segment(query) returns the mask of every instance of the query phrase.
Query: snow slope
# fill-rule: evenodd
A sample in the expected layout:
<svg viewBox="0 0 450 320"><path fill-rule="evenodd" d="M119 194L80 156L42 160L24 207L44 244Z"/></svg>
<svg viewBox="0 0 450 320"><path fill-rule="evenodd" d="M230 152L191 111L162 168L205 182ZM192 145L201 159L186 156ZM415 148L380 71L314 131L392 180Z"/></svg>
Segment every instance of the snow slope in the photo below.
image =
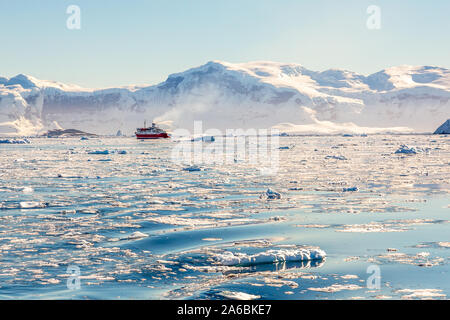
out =
<svg viewBox="0 0 450 320"><path fill-rule="evenodd" d="M363 132L370 133L387 131L404 132L410 131L431 132L450 114L450 70L431 66L402 66L389 68L368 76L361 75L350 71L335 69L320 72L307 69L300 65L272 62L255 62L235 64L217 61L211 61L202 66L169 76L167 80L157 85L143 87L133 86L95 90L51 81L39 80L22 74L9 79L0 76L0 135L29 135L57 128L71 128L99 134L115 134L119 129L126 134L132 134L135 128L142 125L144 119L155 121L172 129L179 128L192 129L194 120L203 120L203 127L224 130L228 128L266 128L274 126L290 132L313 133Z"/></svg>

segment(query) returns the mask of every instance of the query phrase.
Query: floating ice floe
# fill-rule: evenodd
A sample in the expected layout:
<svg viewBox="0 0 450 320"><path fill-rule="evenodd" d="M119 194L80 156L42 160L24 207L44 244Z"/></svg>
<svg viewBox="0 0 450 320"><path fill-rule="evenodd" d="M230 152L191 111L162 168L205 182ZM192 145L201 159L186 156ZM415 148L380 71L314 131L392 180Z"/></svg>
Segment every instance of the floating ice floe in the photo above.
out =
<svg viewBox="0 0 450 320"><path fill-rule="evenodd" d="M92 151L88 152L88 154L95 155L107 155L111 153L107 150L103 150L103 151L98 150L96 151Z"/></svg>
<svg viewBox="0 0 450 320"><path fill-rule="evenodd" d="M199 137L195 137L191 138L191 141L194 142L202 141L205 142L213 142L215 141L215 137L213 136L197 136Z"/></svg>
<svg viewBox="0 0 450 320"><path fill-rule="evenodd" d="M327 287L313 288L308 288L308 290L320 292L333 293L345 290L355 290L364 289L364 288L358 285L352 284L334 284Z"/></svg>
<svg viewBox="0 0 450 320"><path fill-rule="evenodd" d="M422 152L425 150L418 148L414 147L410 147L406 145L401 145L395 152L395 154L416 154L420 152Z"/></svg>
<svg viewBox="0 0 450 320"><path fill-rule="evenodd" d="M345 188L344 187L342 191L345 192L355 192L359 191L358 187L354 186L356 187L351 187Z"/></svg>
<svg viewBox="0 0 450 320"><path fill-rule="evenodd" d="M342 160L346 160L348 159L344 156L337 156L333 155L329 155L324 158L326 159Z"/></svg>
<svg viewBox="0 0 450 320"><path fill-rule="evenodd" d="M404 293L406 294L401 297L401 299L428 299L441 298L445 298L446 296L442 291L441 289L402 289L395 292L400 293Z"/></svg>
<svg viewBox="0 0 450 320"><path fill-rule="evenodd" d="M322 249L274 249L252 255L249 255L244 253L227 251L223 253L218 253L215 257L218 263L228 266L241 265L248 265L263 264L281 262L287 262L321 260L325 258L326 254Z"/></svg>
<svg viewBox="0 0 450 320"><path fill-rule="evenodd" d="M441 257L431 257L429 252L420 252L416 254L409 254L398 252L387 252L389 253L379 255L375 257L378 260L386 262L386 261L399 263L404 264L415 265L421 267L432 267L445 264L445 259Z"/></svg>
<svg viewBox="0 0 450 320"><path fill-rule="evenodd" d="M27 201L23 201L25 202L20 202L20 204L19 204L21 209L31 209L40 208L44 208L48 206L48 203L41 202Z"/></svg>
<svg viewBox="0 0 450 320"><path fill-rule="evenodd" d="M252 300L259 299L262 297L258 295L254 295L242 292L224 291L223 291L218 294L219 295L226 298L234 300Z"/></svg>
<svg viewBox="0 0 450 320"><path fill-rule="evenodd" d="M281 199L281 194L272 190L270 188L262 194L260 196L261 199L266 199L270 200L277 199Z"/></svg>
<svg viewBox="0 0 450 320"><path fill-rule="evenodd" d="M30 144L31 142L27 139L15 139L11 140L9 139L3 139L5 140L0 140L0 144Z"/></svg>
<svg viewBox="0 0 450 320"><path fill-rule="evenodd" d="M22 190L23 193L32 193L34 191L33 188L29 187L23 187Z"/></svg>
<svg viewBox="0 0 450 320"><path fill-rule="evenodd" d="M201 171L201 168L195 165L191 166L188 167L182 169L185 171L193 172L196 171Z"/></svg>
<svg viewBox="0 0 450 320"><path fill-rule="evenodd" d="M132 240L137 239L141 239L147 237L148 237L148 235L144 233L137 231L133 233L127 237L127 239Z"/></svg>
<svg viewBox="0 0 450 320"><path fill-rule="evenodd" d="M104 150L98 150L94 151L90 151L86 153L88 154L95 155L107 155L116 153L117 154L127 154L127 151L125 150L118 150L114 151Z"/></svg>

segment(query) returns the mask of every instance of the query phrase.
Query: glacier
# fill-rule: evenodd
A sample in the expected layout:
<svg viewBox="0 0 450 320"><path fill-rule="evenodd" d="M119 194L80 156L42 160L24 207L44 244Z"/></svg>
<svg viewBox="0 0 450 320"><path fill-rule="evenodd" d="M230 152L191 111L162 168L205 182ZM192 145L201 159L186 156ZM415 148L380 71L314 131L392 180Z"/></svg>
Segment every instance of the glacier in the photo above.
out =
<svg viewBox="0 0 450 320"><path fill-rule="evenodd" d="M144 119L153 120L166 129L171 130L178 128L192 129L194 120L201 120L205 129L212 128L223 130L230 128L277 128L283 132L306 134L432 132L450 113L450 70L435 66L402 66L392 67L367 76L346 70L334 69L323 71L312 71L298 64L261 61L245 63L231 63L219 61L210 61L204 65L171 75L162 83L148 86L125 86L116 88L94 89L40 79L21 74L11 78L0 77L0 136L30 136L57 129L73 129L105 135L114 135L119 131L127 135L133 134L135 128L141 126Z"/></svg>

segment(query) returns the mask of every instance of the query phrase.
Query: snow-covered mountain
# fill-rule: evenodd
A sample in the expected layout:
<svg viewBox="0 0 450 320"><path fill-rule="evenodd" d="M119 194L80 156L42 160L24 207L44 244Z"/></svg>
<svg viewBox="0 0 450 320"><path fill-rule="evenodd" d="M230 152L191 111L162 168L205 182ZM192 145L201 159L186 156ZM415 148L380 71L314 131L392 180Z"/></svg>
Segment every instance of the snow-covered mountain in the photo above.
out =
<svg viewBox="0 0 450 320"><path fill-rule="evenodd" d="M431 132L450 115L450 69L430 66L402 66L389 68L368 76L344 70L333 69L320 72L309 70L300 65L271 62L256 62L237 64L213 61L202 66L169 76L166 81L154 86L133 86L96 90L50 81L39 80L27 75L19 75L9 79L0 77L0 135L30 135L57 128L71 128L99 134L114 134L119 130L129 135L147 119L174 128L193 128L193 120L203 120L203 128L217 128L221 130L228 128L266 128L275 126L285 131L308 133L313 131L317 133L403 131Z"/></svg>

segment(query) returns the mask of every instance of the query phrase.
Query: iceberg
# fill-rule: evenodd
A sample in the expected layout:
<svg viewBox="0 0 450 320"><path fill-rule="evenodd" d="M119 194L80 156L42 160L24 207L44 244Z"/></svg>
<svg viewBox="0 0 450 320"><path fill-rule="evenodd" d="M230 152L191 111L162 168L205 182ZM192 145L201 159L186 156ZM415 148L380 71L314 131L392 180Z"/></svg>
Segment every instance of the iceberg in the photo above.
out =
<svg viewBox="0 0 450 320"><path fill-rule="evenodd" d="M450 134L450 119L449 119L445 122L438 128L436 130L434 133L435 134Z"/></svg>

